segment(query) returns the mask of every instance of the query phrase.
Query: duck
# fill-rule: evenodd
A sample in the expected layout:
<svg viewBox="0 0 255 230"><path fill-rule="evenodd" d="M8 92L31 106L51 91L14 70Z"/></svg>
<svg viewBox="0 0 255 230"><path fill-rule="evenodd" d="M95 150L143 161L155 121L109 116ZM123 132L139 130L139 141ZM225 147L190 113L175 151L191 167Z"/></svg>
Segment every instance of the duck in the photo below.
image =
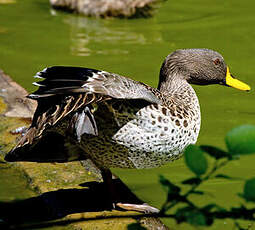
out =
<svg viewBox="0 0 255 230"><path fill-rule="evenodd" d="M83 67L59 66L48 67L35 75L40 80L34 83L39 88L26 97L37 101L37 107L30 126L20 139L16 146L4 157L6 161L66 162L73 161L89 161L101 172L103 180L107 187L112 200L113 207L117 206L129 210L136 210L144 212L156 212L156 209L145 204L139 204L118 203L114 201L114 190L112 181L113 177L110 168L142 169L159 167L180 157L188 145L196 143L199 133L201 120L199 100L191 84L200 85L206 85L217 84L247 91L251 89L249 85L233 77L221 54L211 49L179 49L169 54L165 59L160 69L158 87L155 88L141 82L114 73Z"/></svg>

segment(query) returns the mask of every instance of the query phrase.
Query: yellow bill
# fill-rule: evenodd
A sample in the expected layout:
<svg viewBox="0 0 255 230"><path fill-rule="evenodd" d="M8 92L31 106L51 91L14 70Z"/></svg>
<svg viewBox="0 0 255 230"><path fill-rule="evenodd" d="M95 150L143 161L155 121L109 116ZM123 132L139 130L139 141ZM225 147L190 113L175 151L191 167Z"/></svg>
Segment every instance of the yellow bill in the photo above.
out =
<svg viewBox="0 0 255 230"><path fill-rule="evenodd" d="M248 91L252 88L250 86L243 82L239 80L232 77L229 70L229 67L227 67L226 80L226 85L227 85L240 90Z"/></svg>

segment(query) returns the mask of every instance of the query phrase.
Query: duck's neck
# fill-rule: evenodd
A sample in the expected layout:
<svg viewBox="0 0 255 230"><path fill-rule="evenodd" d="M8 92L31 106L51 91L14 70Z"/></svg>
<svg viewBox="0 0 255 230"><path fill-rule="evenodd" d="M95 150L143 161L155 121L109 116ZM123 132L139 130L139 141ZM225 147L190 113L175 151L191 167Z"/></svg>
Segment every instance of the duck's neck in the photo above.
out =
<svg viewBox="0 0 255 230"><path fill-rule="evenodd" d="M183 95L188 97L192 97L195 99L197 99L196 93L189 83L183 78L177 75L178 74L174 74L170 76L164 81L159 82L158 88L162 94L169 96Z"/></svg>
<svg viewBox="0 0 255 230"><path fill-rule="evenodd" d="M164 78L160 77L160 81L158 87L159 90L163 93L172 93L173 91L180 90L180 88L182 85L186 85L187 81L181 78L176 74L174 74L166 78Z"/></svg>
<svg viewBox="0 0 255 230"><path fill-rule="evenodd" d="M174 100L176 103L181 104L185 107L193 111L196 111L197 114L200 118L200 111L199 102L196 94L195 91L189 83L183 78L177 75L173 75L166 80L168 81L164 81L160 82L158 88L160 91L166 98Z"/></svg>
<svg viewBox="0 0 255 230"><path fill-rule="evenodd" d="M195 144L199 133L201 120L200 109L199 102L196 94L195 91L189 83L183 78L176 76L176 78L172 77L168 81L162 82L160 83L158 88L164 97L162 98L166 98L169 103L169 101L171 102L169 106L172 107L177 107L181 108L182 111L186 111L183 113L187 114L187 119L190 123L190 129L191 127L193 133L192 138L193 138L191 143ZM165 106L168 106L167 102Z"/></svg>

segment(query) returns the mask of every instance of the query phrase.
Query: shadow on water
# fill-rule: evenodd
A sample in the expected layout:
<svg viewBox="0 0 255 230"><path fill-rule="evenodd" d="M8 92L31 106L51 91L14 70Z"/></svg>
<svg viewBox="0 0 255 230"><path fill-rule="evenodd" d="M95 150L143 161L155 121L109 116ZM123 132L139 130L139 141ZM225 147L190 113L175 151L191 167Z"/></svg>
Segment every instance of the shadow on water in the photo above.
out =
<svg viewBox="0 0 255 230"><path fill-rule="evenodd" d="M123 216L105 216L105 215L86 218L82 217L74 219L60 219L70 214L86 212L87 213L92 212L109 211L113 209L110 201L108 198L106 188L104 183L94 182L88 182L80 185L87 188L75 189L61 189L56 191L46 192L39 196L26 199L9 202L0 202L0 230L1 228L1 223L4 229L38 229L55 226L62 226L77 222L118 217L119 218L123 217L124 218L128 217L127 215ZM117 202L134 203L140 204L144 203L136 197L119 179L115 179L114 184L120 196Z"/></svg>

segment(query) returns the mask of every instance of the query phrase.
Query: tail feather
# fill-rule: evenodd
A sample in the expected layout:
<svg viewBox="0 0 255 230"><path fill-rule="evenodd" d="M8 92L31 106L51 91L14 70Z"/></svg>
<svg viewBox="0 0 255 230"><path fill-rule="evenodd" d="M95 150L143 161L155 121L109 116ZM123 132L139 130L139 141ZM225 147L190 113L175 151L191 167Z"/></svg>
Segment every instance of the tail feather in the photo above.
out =
<svg viewBox="0 0 255 230"><path fill-rule="evenodd" d="M21 156L25 155L20 153L21 150L25 152L26 152L27 148L27 146L29 146L31 145L34 138L37 134L37 129L34 127L30 127L27 131L24 136L22 136L18 142L18 144L5 156L5 160L9 162L17 161L20 157ZM25 147L25 148L22 147L26 146Z"/></svg>
<svg viewBox="0 0 255 230"><path fill-rule="evenodd" d="M23 161L34 162L65 162L77 160L82 160L87 159L85 154L83 150L81 150L77 144L73 143L65 137L55 132L50 132L48 133L32 143L29 143L29 141L24 142L24 141L19 142L17 146L13 149L5 156L5 160L9 162ZM27 136L25 139L29 138Z"/></svg>

